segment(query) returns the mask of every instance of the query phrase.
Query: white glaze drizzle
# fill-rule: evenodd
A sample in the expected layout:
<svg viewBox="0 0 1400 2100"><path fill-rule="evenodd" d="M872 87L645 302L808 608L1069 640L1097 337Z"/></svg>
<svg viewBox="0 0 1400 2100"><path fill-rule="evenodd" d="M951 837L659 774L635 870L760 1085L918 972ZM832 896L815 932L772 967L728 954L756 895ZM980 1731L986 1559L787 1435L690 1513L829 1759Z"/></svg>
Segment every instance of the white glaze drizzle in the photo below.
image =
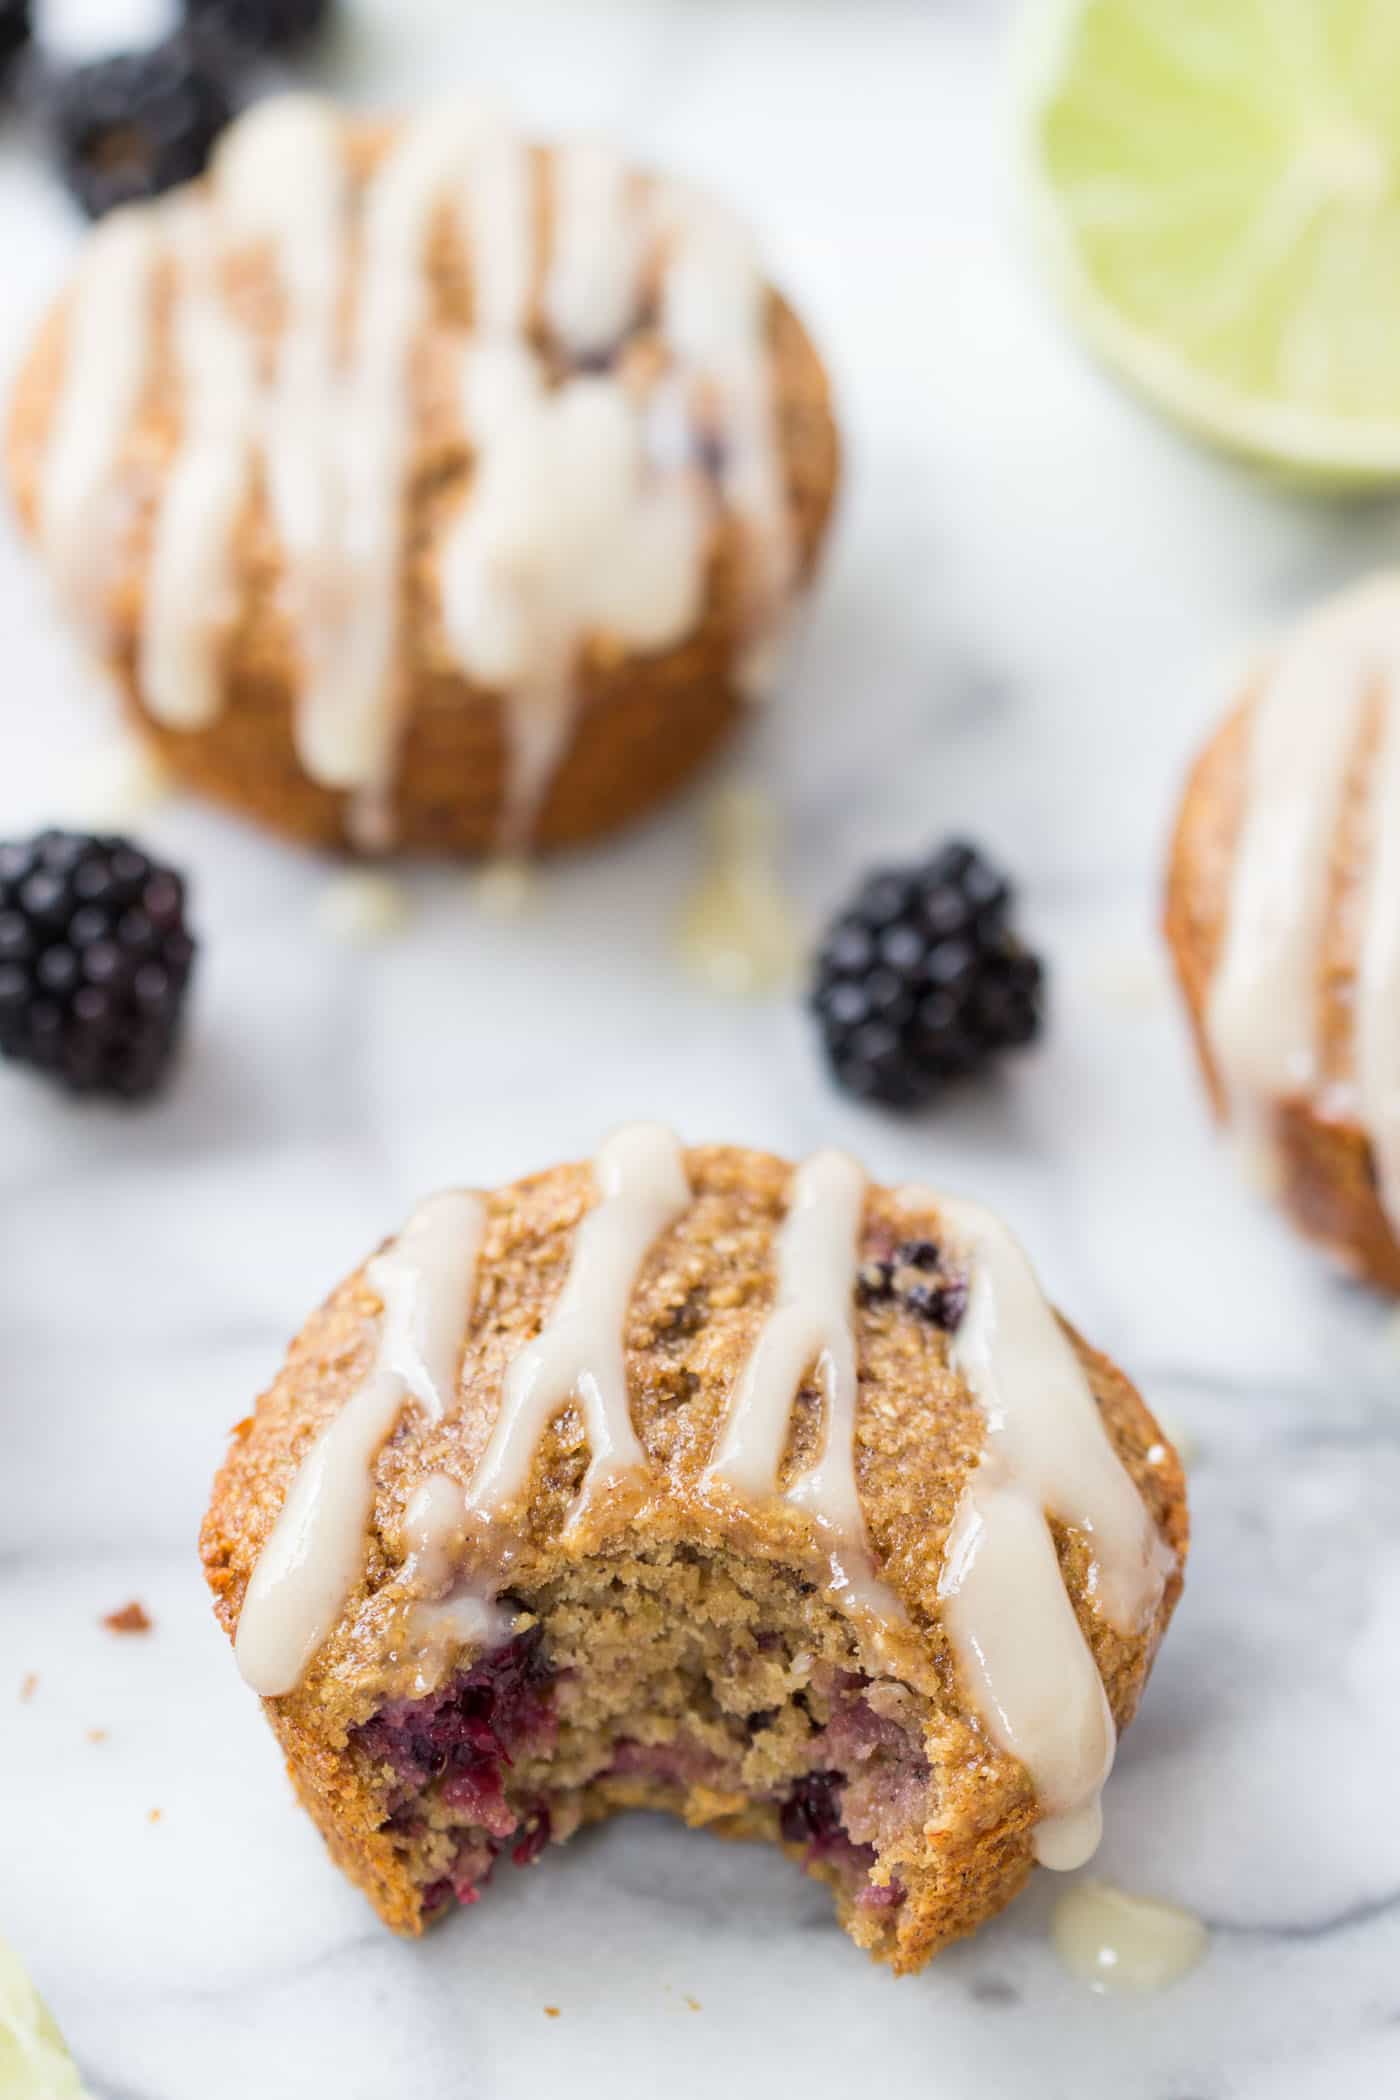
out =
<svg viewBox="0 0 1400 2100"><path fill-rule="evenodd" d="M805 1377L814 1369L825 1403L821 1445L817 1461L785 1490L782 1499L811 1519L830 1556L833 1595L844 1605L860 1607L886 1619L903 1617L896 1599L874 1575L855 1472L855 1428L859 1392L857 1354L852 1314L859 1257L859 1239L867 1181L863 1168L846 1154L831 1150L818 1153L795 1170L787 1215L776 1248L778 1274L775 1299L742 1372L705 1479L750 1502L773 1498L797 1395Z"/></svg>
<svg viewBox="0 0 1400 2100"><path fill-rule="evenodd" d="M508 851L526 842L571 728L576 705L575 660L588 634L601 631L635 649L659 649L690 631L700 613L704 592L706 525L697 491L689 478L649 479L638 420L621 389L609 378L578 377L547 391L533 354L521 344L498 342L469 349L464 368L464 420L479 449L474 486L442 554L444 627L457 659L474 679L505 694L512 763L501 840Z"/></svg>
<svg viewBox="0 0 1400 2100"><path fill-rule="evenodd" d="M375 1354L363 1382L315 1442L303 1462L247 1587L234 1646L245 1681L265 1697L294 1690L307 1665L333 1627L360 1574L374 1494L374 1461L410 1400L431 1420L440 1420L455 1392L459 1361L471 1317L475 1272L486 1218L482 1201L467 1192L450 1192L422 1204L393 1244L369 1264L366 1278L384 1302Z"/></svg>
<svg viewBox="0 0 1400 2100"><path fill-rule="evenodd" d="M418 1696L433 1688L442 1673L459 1659L462 1648L484 1651L503 1645L511 1636L516 1615L496 1602L492 1587L459 1576L465 1529L465 1508L461 1483L441 1472L425 1479L411 1496L405 1515L403 1541L407 1552L401 1580L418 1598L407 1621L415 1668L414 1691Z"/></svg>
<svg viewBox="0 0 1400 2100"><path fill-rule="evenodd" d="M60 595L84 621L93 614L99 549L94 546L93 511L113 468L147 378L151 350L152 280L160 249L160 219L152 212L130 209L112 214L94 234L76 285L68 323L62 380L38 490L39 537L53 569Z"/></svg>
<svg viewBox="0 0 1400 2100"><path fill-rule="evenodd" d="M1307 624L1274 667L1255 705L1250 726L1244 813L1232 873L1225 945L1210 993L1207 1025L1223 1083L1234 1112L1253 1122L1282 1096L1304 1094L1316 1085L1316 984L1331 861L1348 766L1360 726L1373 662L1372 635L1368 599L1359 597L1331 607Z"/></svg>
<svg viewBox="0 0 1400 2100"><path fill-rule="evenodd" d="M625 1314L641 1267L653 1245L687 1209L692 1198L681 1152L674 1135L658 1125L623 1126L602 1144L592 1166L598 1199L578 1228L568 1274L556 1306L541 1333L515 1356L507 1371L493 1432L467 1491L468 1512L495 1519L524 1493L538 1444L553 1417L567 1401L576 1400L585 1418L590 1461L570 1522L576 1524L598 1497L644 1466L645 1454L630 1418L624 1347Z"/></svg>
<svg viewBox="0 0 1400 2100"><path fill-rule="evenodd" d="M702 385L716 397L724 441L719 480L725 500L748 529L751 544L747 649L739 672L752 696L759 698L774 676L785 617L795 586L796 552L772 398L772 370L765 337L769 292L749 230L720 203L672 182L659 192L658 217L669 235L670 250L662 280L662 328L686 382Z"/></svg>
<svg viewBox="0 0 1400 2100"><path fill-rule="evenodd" d="M487 340L514 339L528 320L535 256L532 171L529 149L500 116L485 113L478 121L472 156L457 198L458 218L469 234L474 332Z"/></svg>
<svg viewBox="0 0 1400 2100"><path fill-rule="evenodd" d="M411 362L428 310L427 244L435 216L469 166L478 120L459 109L437 109L413 122L395 143L368 185L363 207L354 350L341 410L343 488L341 558L344 565L345 617L328 665L303 689L297 723L298 752L309 776L324 785L375 796L387 792L395 755L398 703L393 674L398 631L405 481L412 424Z"/></svg>
<svg viewBox="0 0 1400 2100"><path fill-rule="evenodd" d="M1373 780L1371 808L1371 860L1365 910L1365 924L1356 991L1355 1064L1361 1119L1372 1144L1379 1196L1393 1230L1400 1235L1400 608L1398 604L1387 672L1385 723Z"/></svg>
<svg viewBox="0 0 1400 2100"><path fill-rule="evenodd" d="M442 1593L455 1578L466 1521L462 1484L446 1474L436 1472L420 1483L409 1500L404 1519L405 1581L429 1597Z"/></svg>
<svg viewBox="0 0 1400 2100"><path fill-rule="evenodd" d="M214 163L214 198L227 246L269 246L284 309L263 433L263 455L272 515L288 563L287 588L308 678L318 675L343 606L337 564L340 489L339 472L337 321L344 268L350 192L340 124L330 105L311 95L285 94L258 103L225 133Z"/></svg>
<svg viewBox="0 0 1400 2100"><path fill-rule="evenodd" d="M544 314L556 339L578 358L606 351L619 341L634 321L650 231L635 193L634 177L620 155L607 145L590 141L563 146L556 153L553 166L553 253L544 292Z"/></svg>
<svg viewBox="0 0 1400 2100"><path fill-rule="evenodd" d="M968 1307L950 1345L950 1364L966 1382L987 1418L986 1442L954 1516L939 1584L943 1624L974 1707L992 1740L1026 1767L1042 1811L1033 1842L1040 1863L1061 1870L1081 1865L1095 1850L1101 1828L1100 1793L1113 1761L1116 1733L1099 1673L1066 1591L1047 1519L1054 1518L1081 1534L1094 1556L1088 1594L1109 1624L1128 1638L1140 1636L1152 1621L1174 1561L1105 1431L1083 1368L1019 1245L998 1219L974 1204L910 1190L902 1196L908 1207L939 1214L948 1240L968 1269Z"/></svg>
<svg viewBox="0 0 1400 2100"><path fill-rule="evenodd" d="M220 644L238 611L232 564L234 526L249 494L257 399L254 365L248 339L227 309L211 215L205 204L183 200L172 212L170 246L182 282L171 322L181 393L182 438L157 514L145 596L140 647L140 684L146 706L159 723L183 730L197 730L216 720L223 702Z"/></svg>
<svg viewBox="0 0 1400 2100"><path fill-rule="evenodd" d="M655 476L645 453L643 422L623 388L610 375L573 378L550 390L536 355L520 337L524 299L489 304L463 359L461 414L478 453L471 492L443 550L441 581L444 627L458 663L477 681L503 694L510 765L499 836L507 853L526 844L571 731L577 704L577 658L592 633L643 651L667 647L693 628L702 609L708 525L693 475ZM577 357L614 345L634 318L648 233L625 163L609 148L588 144L561 148L554 161L554 250L544 293L544 312L558 340ZM494 188L477 169L471 188L478 212ZM518 181L501 191L528 211L528 194Z"/></svg>
<svg viewBox="0 0 1400 2100"><path fill-rule="evenodd" d="M1384 726L1371 787L1371 847L1357 983L1354 1047L1355 1109L1373 1144L1381 1196L1395 1229L1400 1230L1400 776L1396 724L1400 668L1400 578L1387 574L1345 592L1315 613L1285 646L1252 708L1242 821L1231 874L1225 942L1207 1005L1207 1031L1231 1113L1266 1161L1274 1158L1273 1114L1283 1099L1316 1097L1319 1086L1318 986L1335 847L1348 775L1370 703L1383 703Z"/></svg>

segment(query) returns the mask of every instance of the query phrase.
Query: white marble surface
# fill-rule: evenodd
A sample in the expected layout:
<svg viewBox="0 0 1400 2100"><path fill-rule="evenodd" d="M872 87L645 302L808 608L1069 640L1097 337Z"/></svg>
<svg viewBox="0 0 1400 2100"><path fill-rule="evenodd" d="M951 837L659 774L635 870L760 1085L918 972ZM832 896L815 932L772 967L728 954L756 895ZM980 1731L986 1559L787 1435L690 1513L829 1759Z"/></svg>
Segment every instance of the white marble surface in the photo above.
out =
<svg viewBox="0 0 1400 2100"><path fill-rule="evenodd" d="M1196 454L1125 402L1086 364L1039 294L1008 214L999 103L1001 7L965 1L381 4L338 64L348 92L405 96L430 79L496 82L537 119L610 125L648 154L715 181L762 215L776 264L832 354L850 438L850 490L826 586L786 694L735 764L782 804L787 877L814 920L867 859L967 828L1022 872L1028 922L1053 961L1054 1024L1044 1048L996 1085L910 1127L847 1108L826 1086L796 1006L720 1003L679 972L671 931L701 854L701 792L619 847L557 869L521 919L486 915L459 874L416 875L408 930L364 951L330 939L316 918L326 868L186 805L165 805L146 829L194 872L204 949L190 1049L172 1096L147 1114L76 1109L0 1072L0 1404L5 1428L0 1546L0 1921L50 1995L99 2100L393 2100L411 2094L526 2100L545 2092L847 2096L854 2090L1039 2100L1378 2100L1400 2088L1400 1341L1390 1312L1330 1277L1236 1181L1208 1131L1155 935L1159 852L1175 786L1245 640L1316 590L1394 548L1396 512L1309 509ZM1213 1930L1206 1964L1169 1994L1132 2002L1097 1999L1059 1968L1046 1936L1055 1883L1043 1875L1014 1912L910 1982L869 1970L784 1861L636 1820L586 1838L418 1947L393 1943L325 1862L208 1611L193 1541L225 1428L245 1411L307 1309L426 1185L501 1177L589 1147L614 1119L643 1114L788 1151L846 1142L883 1174L928 1176L984 1194L1017 1221L1062 1302L1192 1440L1196 1544L1186 1599L1109 1794L1102 1873L1201 1912ZM0 826L65 809L103 713L25 557L0 544ZM19 140L0 143L3 355L11 361L71 248L71 221ZM116 1640L97 1620L135 1595L156 1620L147 1639Z"/></svg>

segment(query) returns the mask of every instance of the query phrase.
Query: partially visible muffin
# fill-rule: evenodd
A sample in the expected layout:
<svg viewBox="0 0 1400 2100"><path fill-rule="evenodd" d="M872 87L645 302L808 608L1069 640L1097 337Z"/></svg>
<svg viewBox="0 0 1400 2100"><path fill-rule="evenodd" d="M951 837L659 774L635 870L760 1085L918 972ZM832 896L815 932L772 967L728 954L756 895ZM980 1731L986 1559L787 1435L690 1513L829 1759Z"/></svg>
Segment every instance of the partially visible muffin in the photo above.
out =
<svg viewBox="0 0 1400 2100"><path fill-rule="evenodd" d="M920 1190L879 1190L845 1155L822 1153L800 1166L734 1147L681 1150L669 1133L643 1125L614 1134L590 1165L565 1166L492 1193L438 1196L310 1321L224 1462L201 1539L217 1610L333 1856L395 1929L416 1933L459 1903L477 1904L498 1860L528 1864L583 1823L635 1805L667 1810L726 1835L769 1839L831 1887L845 1929L876 1958L907 1972L1011 1900L1033 1865L1077 1866L1097 1842L1099 1792L1179 1593L1188 1530L1177 1458L1126 1378L1057 1321L1007 1230L977 1208Z"/></svg>
<svg viewBox="0 0 1400 2100"><path fill-rule="evenodd" d="M14 391L7 441L11 486L65 601L117 673L136 719L180 779L282 830L325 845L470 853L572 844L622 825L678 786L736 725L746 690L764 681L821 546L837 482L837 443L824 370L797 318L763 278L747 233L721 206L590 143L534 148L484 110L441 107L402 123L372 125L299 95L259 103L224 135L208 178L156 203L113 214L92 236L76 279L43 326Z"/></svg>
<svg viewBox="0 0 1400 2100"><path fill-rule="evenodd" d="M1198 759L1188 783L1170 851L1165 928L1216 1112L1236 1131L1251 1172L1274 1189L1298 1224L1356 1274L1389 1291L1400 1291L1400 574L1383 574L1326 603L1281 642Z"/></svg>

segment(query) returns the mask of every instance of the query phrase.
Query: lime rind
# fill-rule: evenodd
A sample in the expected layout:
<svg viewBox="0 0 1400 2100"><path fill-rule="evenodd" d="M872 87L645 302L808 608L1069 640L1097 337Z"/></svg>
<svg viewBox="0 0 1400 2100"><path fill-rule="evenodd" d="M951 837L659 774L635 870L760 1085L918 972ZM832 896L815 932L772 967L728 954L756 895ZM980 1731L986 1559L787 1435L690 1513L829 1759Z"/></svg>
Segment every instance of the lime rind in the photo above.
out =
<svg viewBox="0 0 1400 2100"><path fill-rule="evenodd" d="M1320 0L1300 0L1286 12L1291 36L1276 34L1281 15L1252 0L1175 0L1171 11L1128 0L1027 0L1012 68L1021 177L1036 239L1064 302L1101 359L1140 393L1203 440L1311 485L1354 492L1400 481L1400 70L1400 8L1377 27L1384 0L1342 0L1329 15ZM1358 300L1357 282L1393 285L1393 301ZM1366 158L1377 127L1393 159ZM1319 166L1327 179L1322 202L1308 181ZM1318 109L1338 111L1333 130L1318 122ZM1297 153L1306 126L1311 156Z"/></svg>

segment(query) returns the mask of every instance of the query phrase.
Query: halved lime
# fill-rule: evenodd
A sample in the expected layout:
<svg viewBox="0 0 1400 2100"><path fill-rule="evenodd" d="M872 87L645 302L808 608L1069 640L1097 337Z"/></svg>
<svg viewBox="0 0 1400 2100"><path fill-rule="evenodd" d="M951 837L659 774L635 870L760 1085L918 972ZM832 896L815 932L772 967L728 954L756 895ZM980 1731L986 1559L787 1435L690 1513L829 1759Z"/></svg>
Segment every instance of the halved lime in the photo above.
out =
<svg viewBox="0 0 1400 2100"><path fill-rule="evenodd" d="M1400 480L1400 0L1026 0L1022 116L1037 216L1074 312L1103 356L1142 392L1209 440L1299 474L1361 484Z"/></svg>
<svg viewBox="0 0 1400 2100"><path fill-rule="evenodd" d="M86 2091L50 2013L38 1996L16 1953L0 1940L0 2100L87 2100Z"/></svg>

